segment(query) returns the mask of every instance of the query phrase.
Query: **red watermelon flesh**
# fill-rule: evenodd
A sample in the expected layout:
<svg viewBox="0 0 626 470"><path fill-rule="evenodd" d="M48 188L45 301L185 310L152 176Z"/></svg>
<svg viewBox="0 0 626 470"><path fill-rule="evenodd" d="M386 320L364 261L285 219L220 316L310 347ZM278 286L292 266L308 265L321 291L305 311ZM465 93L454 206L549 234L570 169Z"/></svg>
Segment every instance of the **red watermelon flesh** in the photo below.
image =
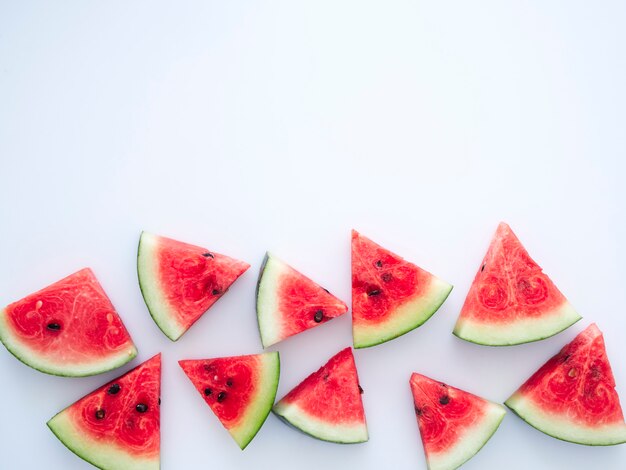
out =
<svg viewBox="0 0 626 470"><path fill-rule="evenodd" d="M485 345L509 345L539 340L554 335L570 326L581 318L543 270L531 257L507 224L500 223L471 286L454 330L454 334L463 339Z"/></svg>
<svg viewBox="0 0 626 470"><path fill-rule="evenodd" d="M0 338L9 351L27 365L46 373L68 376L82 376L98 374L120 366L135 358L137 351L121 319L91 269L85 268L43 289L5 307L0 313Z"/></svg>
<svg viewBox="0 0 626 470"><path fill-rule="evenodd" d="M581 444L594 445L612 445L626 442L626 427L610 364L607 357L602 333L594 323L583 331L557 354L548 361L519 388L505 403L510 408L523 419L544 433L560 439Z"/></svg>
<svg viewBox="0 0 626 470"><path fill-rule="evenodd" d="M347 312L347 305L324 288L274 256L268 253L263 264L257 286L257 317L263 346L267 347L289 337L324 323Z"/></svg>
<svg viewBox="0 0 626 470"><path fill-rule="evenodd" d="M356 443L368 441L368 434L357 371L351 348L345 348L333 357L323 366L304 380L275 405L273 412L286 422L307 434L322 440L341 443Z"/></svg>
<svg viewBox="0 0 626 470"><path fill-rule="evenodd" d="M47 424L52 431L69 449L80 457L96 466L104 469L147 470L158 469L160 465L160 388L161 358L159 354L116 379L115 379L79 400L53 417Z"/></svg>
<svg viewBox="0 0 626 470"><path fill-rule="evenodd" d="M353 230L352 235L352 307L354 344L356 348L373 346L397 337L421 325L435 313L450 293L452 286L414 264L407 261Z"/></svg>
<svg viewBox="0 0 626 470"><path fill-rule="evenodd" d="M172 340L177 340L208 310L249 267L249 264L203 248L168 238L142 232L138 252L138 274L141 290L147 306L153 318L161 330Z"/></svg>
<svg viewBox="0 0 626 470"><path fill-rule="evenodd" d="M505 414L504 407L462 390L413 372L410 382L418 424L429 470L438 470L455 469L475 455L486 443L497 429Z"/></svg>
<svg viewBox="0 0 626 470"><path fill-rule="evenodd" d="M180 366L222 424L230 433L243 450L255 436L268 416L275 399L279 376L280 366L279 356L277 351L263 354L196 360L179 360Z"/></svg>

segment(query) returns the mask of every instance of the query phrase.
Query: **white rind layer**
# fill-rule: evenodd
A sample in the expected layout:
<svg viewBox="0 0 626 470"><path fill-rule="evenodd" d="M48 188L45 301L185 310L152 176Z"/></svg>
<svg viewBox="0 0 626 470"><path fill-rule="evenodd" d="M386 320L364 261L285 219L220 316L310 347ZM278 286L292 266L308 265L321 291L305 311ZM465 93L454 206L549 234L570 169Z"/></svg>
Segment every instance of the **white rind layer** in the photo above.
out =
<svg viewBox="0 0 626 470"><path fill-rule="evenodd" d="M6 309L1 309L0 314L0 340L15 357L25 364L42 372L54 375L73 377L78 377L94 375L115 369L127 363L137 355L137 349L132 343L126 348L106 357L101 359L89 358L83 364L74 362L69 363L57 356L53 361L43 353L34 350L12 333L6 317Z"/></svg>
<svg viewBox="0 0 626 470"><path fill-rule="evenodd" d="M174 341L178 340L185 331L185 328L176 321L176 312L170 307L167 299L160 288L160 279L158 265L158 253L159 237L153 234L144 231L141 235L138 249L137 262L137 269L139 282L141 291L146 304L151 315L157 325L167 337Z"/></svg>
<svg viewBox="0 0 626 470"><path fill-rule="evenodd" d="M508 407L529 424L542 432L558 439L574 443L593 446L605 446L626 443L626 423L620 423L601 426L587 427L571 420L565 416L547 412L539 407L530 399L519 393L514 393L505 403Z"/></svg>
<svg viewBox="0 0 626 470"><path fill-rule="evenodd" d="M566 329L582 318L574 309L569 302L565 301L562 305L535 318L529 318L522 315L516 320L504 323L490 322L480 322L465 318L459 318L452 333L462 339L482 345L495 346L505 346L531 342L541 340L554 335Z"/></svg>
<svg viewBox="0 0 626 470"><path fill-rule="evenodd" d="M459 437L459 441L454 447L447 449L445 453L430 453L427 457L428 470L449 470L456 469L475 455L488 441L497 430L506 413L505 408L501 405L495 403L489 402L487 410L481 421L472 427L467 429L465 435Z"/></svg>
<svg viewBox="0 0 626 470"><path fill-rule="evenodd" d="M64 410L52 418L47 424L51 430L65 446L78 456L92 464L104 470L158 470L160 466L159 456L149 459L144 459L129 454L114 444L106 443L96 439L89 439L84 432L75 425L68 411Z"/></svg>
<svg viewBox="0 0 626 470"><path fill-rule="evenodd" d="M305 433L322 440L331 442L348 444L365 442L369 439L366 423L341 424L329 423L322 421L306 412L296 403L286 403L282 401L274 405L273 412L282 419L291 425Z"/></svg>
<svg viewBox="0 0 626 470"><path fill-rule="evenodd" d="M405 303L389 314L388 320L382 323L373 323L369 325L365 323L353 324L353 331L354 347L358 349L373 346L388 341L404 334L418 327L424 323L439 309L450 293L454 286L432 275L429 285L424 293L415 299Z"/></svg>
<svg viewBox="0 0 626 470"><path fill-rule="evenodd" d="M275 317L274 312L278 311L279 301L277 293L277 288L280 278L288 269L287 265L269 253L267 253L257 288L256 308L260 334L263 347L266 348L280 341L281 339L281 325L275 321Z"/></svg>

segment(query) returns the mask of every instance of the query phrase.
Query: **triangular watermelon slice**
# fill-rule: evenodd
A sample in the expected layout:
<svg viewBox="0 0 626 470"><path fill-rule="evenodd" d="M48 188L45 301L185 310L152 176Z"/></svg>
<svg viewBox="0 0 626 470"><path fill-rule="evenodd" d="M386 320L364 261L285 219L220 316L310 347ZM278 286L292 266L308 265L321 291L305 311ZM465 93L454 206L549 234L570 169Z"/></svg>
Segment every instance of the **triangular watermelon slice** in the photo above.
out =
<svg viewBox="0 0 626 470"><path fill-rule="evenodd" d="M115 379L74 403L50 419L47 424L60 441L79 457L102 469L147 470L158 470L160 466L160 390L161 356L158 354L120 377Z"/></svg>
<svg viewBox="0 0 626 470"><path fill-rule="evenodd" d="M322 440L339 443L360 443L368 440L368 433L361 395L362 390L359 384L357 371L351 348L348 347L336 354L323 366L304 380L274 406L273 412L286 422L305 433Z"/></svg>
<svg viewBox="0 0 626 470"><path fill-rule="evenodd" d="M607 357L602 333L594 323L583 331L557 354L549 360L518 389L505 403L510 408L525 421L542 432L559 439L579 444L605 446L626 443L626 425L610 364Z"/></svg>
<svg viewBox="0 0 626 470"><path fill-rule="evenodd" d="M45 373L64 376L85 376L98 374L117 368L133 359L137 351L121 319L90 268L85 268L0 310L0 339L10 352L27 365Z"/></svg>
<svg viewBox="0 0 626 470"><path fill-rule="evenodd" d="M410 382L418 424L429 470L450 470L455 469L474 456L487 442L498 428L506 412L503 406L472 394L413 372Z"/></svg>
<svg viewBox="0 0 626 470"><path fill-rule="evenodd" d="M346 304L313 281L273 255L267 253L261 269L257 286L256 303L259 329L263 346L267 347L291 336L324 323L347 312L348 308Z"/></svg>
<svg viewBox="0 0 626 470"><path fill-rule="evenodd" d="M395 254L389 251L353 230L352 235L352 303L353 335L355 348L363 348L373 346L391 340L420 326L436 312L446 299L452 289L451 285Z"/></svg>
<svg viewBox="0 0 626 470"><path fill-rule="evenodd" d="M140 287L145 301L152 317L164 334L174 341L178 340L229 288L241 274L249 268L249 264L203 248L146 232L142 232L138 249L137 267Z"/></svg>
<svg viewBox="0 0 626 470"><path fill-rule="evenodd" d="M557 334L570 326L581 318L541 268L530 256L508 225L502 221L499 225L471 286L453 332L459 338L480 344L494 346L512 345L540 340Z"/></svg>
<svg viewBox="0 0 626 470"><path fill-rule="evenodd" d="M196 360L180 360L179 364L211 409L240 447L243 450L257 434L270 412L276 395L280 372L279 352L269 352L263 354Z"/></svg>

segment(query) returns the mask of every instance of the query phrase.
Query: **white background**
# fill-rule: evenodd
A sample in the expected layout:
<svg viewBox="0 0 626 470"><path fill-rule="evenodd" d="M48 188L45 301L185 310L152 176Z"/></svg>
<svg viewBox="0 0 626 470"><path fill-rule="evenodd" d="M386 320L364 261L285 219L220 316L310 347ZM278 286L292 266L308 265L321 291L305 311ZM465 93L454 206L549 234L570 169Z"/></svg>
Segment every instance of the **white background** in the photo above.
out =
<svg viewBox="0 0 626 470"><path fill-rule="evenodd" d="M425 468L407 380L415 370L497 401L504 401L527 376L593 320L604 332L619 391L626 395L626 215L626 90L626 3L619 1L438 2L254 1L40 2L0 1L0 303L9 303L84 266L93 267L139 347L139 358L121 369L97 377L72 379L48 376L24 366L0 347L0 469L92 468L64 448L44 425L48 418L78 398L158 352L163 352L162 463L163 469L258 469ZM254 311L254 284L265 250L272 251L350 302L349 240L352 227L456 285L450 297L437 314L421 328L387 344L356 352L370 434L369 443L352 446L331 445L293 431L272 415L244 453L231 440L178 367L177 359L261 352ZM474 274L499 220L509 222L527 248L585 318L566 332L536 344L490 349L463 342L450 333ZM171 343L152 322L138 288L135 267L136 245L142 228L185 240L249 261L253 266L179 342ZM626 447L592 448L565 443L543 435L509 413L490 442L465 469L617 469L626 467ZM350 316L346 316L277 345L283 361L279 397L351 341Z"/></svg>

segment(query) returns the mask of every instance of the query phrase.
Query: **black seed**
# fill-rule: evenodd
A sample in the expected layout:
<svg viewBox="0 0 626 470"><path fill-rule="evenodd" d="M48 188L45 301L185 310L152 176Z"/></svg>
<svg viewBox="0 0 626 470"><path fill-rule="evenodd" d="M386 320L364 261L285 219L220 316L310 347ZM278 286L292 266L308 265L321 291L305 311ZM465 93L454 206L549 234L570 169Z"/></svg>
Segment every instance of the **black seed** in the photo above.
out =
<svg viewBox="0 0 626 470"><path fill-rule="evenodd" d="M328 289L324 288L322 288L326 293L330 293Z"/></svg>
<svg viewBox="0 0 626 470"><path fill-rule="evenodd" d="M326 381L327 381L327 380L329 376L329 374L327 373L323 375L323 380Z"/></svg>
<svg viewBox="0 0 626 470"><path fill-rule="evenodd" d="M383 275L382 273L381 279L385 282L389 282L392 278L392 277L391 273L384 273Z"/></svg>
<svg viewBox="0 0 626 470"><path fill-rule="evenodd" d="M137 404L135 408L137 412L141 413L145 413L148 409L148 407L146 404L140 403L138 404Z"/></svg>
<svg viewBox="0 0 626 470"><path fill-rule="evenodd" d="M382 268L383 264L381 260L377 260L375 264L376 264L376 266L380 268L381 266Z"/></svg>
<svg viewBox="0 0 626 470"><path fill-rule="evenodd" d="M441 397L440 396L439 403L442 405L446 405L448 404L450 400L449 396L445 395Z"/></svg>
<svg viewBox="0 0 626 470"><path fill-rule="evenodd" d="M100 420L104 419L105 415L105 410L103 409L98 409L95 413L95 415L96 419Z"/></svg>
<svg viewBox="0 0 626 470"><path fill-rule="evenodd" d="M209 396L213 394L212 389L208 388L205 388L204 390L204 394L205 396Z"/></svg>
<svg viewBox="0 0 626 470"><path fill-rule="evenodd" d="M568 361L570 357L570 354L565 354L565 355L561 357L561 362L563 363Z"/></svg>
<svg viewBox="0 0 626 470"><path fill-rule="evenodd" d="M317 310L314 315L314 320L316 323L320 323L323 319L323 311L321 310Z"/></svg>
<svg viewBox="0 0 626 470"><path fill-rule="evenodd" d="M61 329L61 327L59 323L51 322L53 323L49 323L47 326L48 329L51 330L57 331Z"/></svg>
<svg viewBox="0 0 626 470"><path fill-rule="evenodd" d="M447 388L448 386L448 385L442 382L440 382L440 386L444 388Z"/></svg>
<svg viewBox="0 0 626 470"><path fill-rule="evenodd" d="M481 272L483 272L485 268L486 265L484 263L481 268Z"/></svg>
<svg viewBox="0 0 626 470"><path fill-rule="evenodd" d="M417 406L415 406L415 412L417 416L421 416L422 414L422 409L421 409Z"/></svg>
<svg viewBox="0 0 626 470"><path fill-rule="evenodd" d="M359 389L359 393L362 394L364 393L364 391L362 387L361 387L359 383L358 387Z"/></svg>
<svg viewBox="0 0 626 470"><path fill-rule="evenodd" d="M377 289L373 290L368 292L368 296L376 296L380 294L381 292L381 290Z"/></svg>
<svg viewBox="0 0 626 470"><path fill-rule="evenodd" d="M113 395L117 394L120 390L120 385L116 383L109 387L107 393Z"/></svg>
<svg viewBox="0 0 626 470"><path fill-rule="evenodd" d="M233 380L231 379L227 379L226 384L228 387L232 387L233 385Z"/></svg>
<svg viewBox="0 0 626 470"><path fill-rule="evenodd" d="M226 398L227 395L226 392L221 391L217 396L217 402L219 403L223 402Z"/></svg>
<svg viewBox="0 0 626 470"><path fill-rule="evenodd" d="M214 258L214 255L212 253L208 252L204 253L203 252L202 256L207 257Z"/></svg>
<svg viewBox="0 0 626 470"><path fill-rule="evenodd" d="M162 404L161 403L161 399L159 396L158 401L158 405Z"/></svg>
<svg viewBox="0 0 626 470"><path fill-rule="evenodd" d="M217 289L213 289L212 291L212 295L218 295L222 292L221 291Z"/></svg>

